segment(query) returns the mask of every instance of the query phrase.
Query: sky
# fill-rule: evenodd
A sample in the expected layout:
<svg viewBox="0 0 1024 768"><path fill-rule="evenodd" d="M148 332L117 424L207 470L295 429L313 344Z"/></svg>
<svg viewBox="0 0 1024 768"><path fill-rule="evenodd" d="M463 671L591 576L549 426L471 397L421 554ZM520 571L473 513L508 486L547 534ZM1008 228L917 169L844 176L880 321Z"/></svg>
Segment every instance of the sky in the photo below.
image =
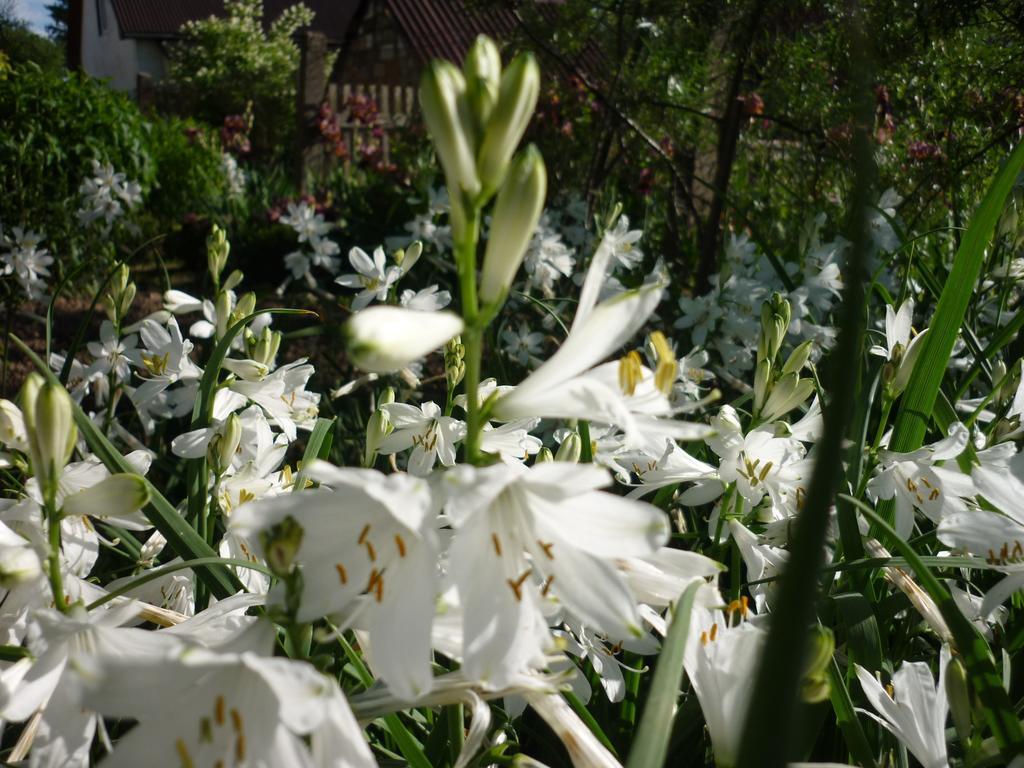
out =
<svg viewBox="0 0 1024 768"><path fill-rule="evenodd" d="M45 34L45 29L50 19L49 14L45 7L48 0L16 0L15 13L17 17L26 21L33 30L41 34Z"/></svg>

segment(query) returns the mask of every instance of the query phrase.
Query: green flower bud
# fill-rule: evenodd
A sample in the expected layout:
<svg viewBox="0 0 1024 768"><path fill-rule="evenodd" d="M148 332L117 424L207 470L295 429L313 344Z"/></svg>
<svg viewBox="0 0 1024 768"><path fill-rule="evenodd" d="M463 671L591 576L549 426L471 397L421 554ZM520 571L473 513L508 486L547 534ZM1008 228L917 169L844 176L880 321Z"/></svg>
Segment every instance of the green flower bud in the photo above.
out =
<svg viewBox="0 0 1024 768"><path fill-rule="evenodd" d="M256 295L252 292L248 292L238 299L237 303L234 310L231 314L231 323L232 325L251 315L255 311L256 305Z"/></svg>
<svg viewBox="0 0 1024 768"><path fill-rule="evenodd" d="M774 385L761 414L762 418L768 421L777 420L807 400L815 391L814 382L810 379L800 379L796 373L790 373L780 378Z"/></svg>
<svg viewBox="0 0 1024 768"><path fill-rule="evenodd" d="M126 315L134 300L136 293L136 287L130 278L130 270L126 264L120 264L108 283L106 293L104 298L108 317L112 322L117 323Z"/></svg>
<svg viewBox="0 0 1024 768"><path fill-rule="evenodd" d="M543 446L536 455L534 463L536 464L546 462L550 462L555 460L554 456L548 447Z"/></svg>
<svg viewBox="0 0 1024 768"><path fill-rule="evenodd" d="M231 294L226 290L222 290L217 296L215 302L216 325L215 332L215 338L218 340L224 337L227 331L229 325L232 321L231 304Z"/></svg>
<svg viewBox="0 0 1024 768"><path fill-rule="evenodd" d="M26 400L26 408L32 412L31 419L26 419L31 447L33 470L44 492L56 494L56 484L74 448L77 432L74 422L72 401L66 390L58 384L44 383L40 386L35 382L31 385L26 381L27 392L23 388L23 396Z"/></svg>
<svg viewBox="0 0 1024 768"><path fill-rule="evenodd" d="M226 232L215 223L207 237L208 269L215 285L219 284L221 274L226 264L231 244L227 241Z"/></svg>
<svg viewBox="0 0 1024 768"><path fill-rule="evenodd" d="M364 467L372 467L376 461L378 451L382 442L393 430L393 426L386 412L381 406L395 401L395 394L393 388L387 387L378 398L377 408L368 421L366 429L366 441L363 460Z"/></svg>
<svg viewBox="0 0 1024 768"><path fill-rule="evenodd" d="M460 102L465 98L466 86L464 75L449 61L433 60L426 68L421 78L419 98L425 122L447 179L453 201L460 192L472 197L476 196L481 188L475 167L472 137L460 116Z"/></svg>
<svg viewBox="0 0 1024 768"><path fill-rule="evenodd" d="M100 482L65 498L62 508L63 514L71 516L91 516L99 519L124 517L132 514L147 504L150 498L150 491L147 482L140 476L128 473L121 473L107 476Z"/></svg>
<svg viewBox="0 0 1024 768"><path fill-rule="evenodd" d="M444 357L446 381L449 389L454 389L463 379L465 372L465 348L460 335L454 337L446 343L444 350Z"/></svg>
<svg viewBox="0 0 1024 768"><path fill-rule="evenodd" d="M282 336L281 332L273 331L268 327L264 327L258 337L249 331L247 341L250 359L269 367L275 358L280 345Z"/></svg>
<svg viewBox="0 0 1024 768"><path fill-rule="evenodd" d="M419 259L422 254L423 246L420 241L415 241L406 249L400 249L393 254L393 259L400 268L402 276L407 274Z"/></svg>
<svg viewBox="0 0 1024 768"><path fill-rule="evenodd" d="M813 342L808 340L796 347L790 355L782 369L782 374L799 373L806 364L808 360L813 347Z"/></svg>
<svg viewBox="0 0 1024 768"><path fill-rule="evenodd" d="M761 359L758 363L755 371L754 386L754 412L759 413L763 407L771 387L771 362L767 359Z"/></svg>
<svg viewBox="0 0 1024 768"><path fill-rule="evenodd" d="M580 459L582 451L582 440L580 436L577 432L572 432L564 438L554 457L554 461L561 461L573 463L578 463Z"/></svg>
<svg viewBox="0 0 1024 768"><path fill-rule="evenodd" d="M463 68L467 89L467 99L477 131L481 133L497 101L501 74L501 56L493 40L484 35L479 35L467 53Z"/></svg>
<svg viewBox="0 0 1024 768"><path fill-rule="evenodd" d="M835 647L834 637L831 631L821 626L813 634L811 640L811 646L801 683L801 698L808 703L819 703L829 698L830 690L827 671L831 663Z"/></svg>
<svg viewBox="0 0 1024 768"><path fill-rule="evenodd" d="M228 291L233 289L240 284L244 277L243 273L238 269L232 271L224 282L223 286L223 290Z"/></svg>
<svg viewBox="0 0 1024 768"><path fill-rule="evenodd" d="M207 449L207 458L215 475L221 476L230 468L233 459L239 447L242 431L241 423L237 414L233 413L228 416L223 426L211 439Z"/></svg>
<svg viewBox="0 0 1024 768"><path fill-rule="evenodd" d="M290 515L268 529L260 533L260 540L263 547L266 561L268 566L274 574L282 578L289 576L293 568L294 560L303 541L304 531L300 524Z"/></svg>
<svg viewBox="0 0 1024 768"><path fill-rule="evenodd" d="M530 53L522 53L516 57L502 75L499 87L498 99L486 124L476 163L485 198L500 187L511 159L534 113L540 86L540 71L535 59Z"/></svg>
<svg viewBox="0 0 1024 768"><path fill-rule="evenodd" d="M531 145L518 155L497 195L488 242L485 252L480 283L480 299L483 304L498 307L503 301L521 264L542 212L547 188L546 169L542 158L535 146Z"/></svg>
<svg viewBox="0 0 1024 768"><path fill-rule="evenodd" d="M951 657L946 667L945 673L945 685L946 693L955 728L961 742L968 743L972 732L971 700L967 675L965 667L959 659Z"/></svg>

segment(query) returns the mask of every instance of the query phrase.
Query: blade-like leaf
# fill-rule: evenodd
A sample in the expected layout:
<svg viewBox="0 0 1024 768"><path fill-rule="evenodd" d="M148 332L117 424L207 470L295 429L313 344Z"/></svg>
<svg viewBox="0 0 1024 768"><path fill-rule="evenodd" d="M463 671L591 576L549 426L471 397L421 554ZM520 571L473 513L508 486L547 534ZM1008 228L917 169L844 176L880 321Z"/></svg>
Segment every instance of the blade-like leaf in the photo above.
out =
<svg viewBox="0 0 1024 768"><path fill-rule="evenodd" d="M693 582L684 592L676 604L672 622L660 654L639 726L625 768L661 768L665 763L677 700L684 670L683 662L693 603L702 582Z"/></svg>

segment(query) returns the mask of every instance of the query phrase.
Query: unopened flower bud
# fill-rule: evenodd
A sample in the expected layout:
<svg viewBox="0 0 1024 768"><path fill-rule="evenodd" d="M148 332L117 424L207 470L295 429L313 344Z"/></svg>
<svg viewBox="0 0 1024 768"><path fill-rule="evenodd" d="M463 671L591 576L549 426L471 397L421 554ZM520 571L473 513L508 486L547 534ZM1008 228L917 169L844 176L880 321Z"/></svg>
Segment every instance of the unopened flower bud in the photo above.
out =
<svg viewBox="0 0 1024 768"><path fill-rule="evenodd" d="M272 330L265 326L258 337L250 332L247 340L250 359L267 366L271 366L277 354L282 336L281 332Z"/></svg>
<svg viewBox="0 0 1024 768"><path fill-rule="evenodd" d="M242 320L255 312L256 304L256 295L252 292L248 292L238 299L237 303L234 310L231 314L231 319L230 321L232 325Z"/></svg>
<svg viewBox="0 0 1024 768"><path fill-rule="evenodd" d="M773 421L779 419L793 409L799 406L814 394L815 389L813 379L800 379L797 373L791 373L782 377L775 383L760 415L767 421Z"/></svg>
<svg viewBox="0 0 1024 768"><path fill-rule="evenodd" d="M579 434L575 431L570 433L564 438L555 455L553 460L574 463L579 463L582 452L582 440Z"/></svg>
<svg viewBox="0 0 1024 768"><path fill-rule="evenodd" d="M447 383L449 390L454 389L463 379L465 372L465 347L462 342L461 336L456 336L446 343L444 351L445 374Z"/></svg>
<svg viewBox="0 0 1024 768"><path fill-rule="evenodd" d="M966 670L961 661L952 656L946 666L945 675L945 690L956 731L962 743L968 743L972 732L971 701Z"/></svg>
<svg viewBox="0 0 1024 768"><path fill-rule="evenodd" d="M385 409L379 407L368 419L366 430L366 439L364 451L364 467L372 467L376 461L377 456L381 443L393 430L393 425L390 420Z"/></svg>
<svg viewBox="0 0 1024 768"><path fill-rule="evenodd" d="M13 402L5 399L0 399L0 443L23 453L29 453L29 445L25 422L22 412Z"/></svg>
<svg viewBox="0 0 1024 768"><path fill-rule="evenodd" d="M8 589L36 578L42 571L42 565L36 552L28 541L19 535L5 524L0 523L0 588Z"/></svg>
<svg viewBox="0 0 1024 768"><path fill-rule="evenodd" d="M238 414L232 413L228 417L218 432L211 438L207 451L207 457L214 474L219 477L229 469L238 450L242 434L242 426Z"/></svg>
<svg viewBox="0 0 1024 768"><path fill-rule="evenodd" d="M806 364L813 348L813 342L809 340L798 345L789 356L782 369L782 374L799 373Z"/></svg>
<svg viewBox="0 0 1024 768"><path fill-rule="evenodd" d="M121 264L109 281L105 297L106 310L108 317L112 322L117 323L125 317L133 302L136 294L136 287L130 278L130 270L126 264Z"/></svg>
<svg viewBox="0 0 1024 768"><path fill-rule="evenodd" d="M150 498L149 487L145 479L138 475L127 473L119 473L107 477L98 483L68 496L64 499L62 507L63 513L70 516L91 516L99 519L123 517L130 515L146 505Z"/></svg>
<svg viewBox="0 0 1024 768"><path fill-rule="evenodd" d="M530 53L521 53L511 63L502 75L499 87L498 98L486 124L477 159L477 167L485 198L501 186L511 159L534 113L540 86L540 71L535 59Z"/></svg>
<svg viewBox="0 0 1024 768"><path fill-rule="evenodd" d="M480 183L477 173L471 135L460 116L460 101L465 98L466 85L463 74L449 61L432 60L421 77L419 99L426 125L445 173L448 184L453 193L461 192L474 198L480 190Z"/></svg>
<svg viewBox="0 0 1024 768"><path fill-rule="evenodd" d="M768 359L764 358L758 362L755 372L754 383L754 412L759 413L763 407L766 399L770 390L771 368L771 363Z"/></svg>
<svg viewBox="0 0 1024 768"><path fill-rule="evenodd" d="M227 239L225 231L215 223L207 237L208 270L215 284L219 284L221 274L226 264L230 248L230 244Z"/></svg>
<svg viewBox="0 0 1024 768"><path fill-rule="evenodd" d="M422 254L423 248L422 242L416 240L405 249L400 249L393 254L393 259L399 267L403 276L409 272L419 259Z"/></svg>
<svg viewBox="0 0 1024 768"><path fill-rule="evenodd" d="M223 290L218 293L215 302L215 310L216 318L215 337L218 341L226 334L229 324L231 324L231 306L232 298L229 290Z"/></svg>
<svg viewBox="0 0 1024 768"><path fill-rule="evenodd" d="M775 292L770 299L762 304L761 313L761 330L758 349L758 360L767 360L773 362L784 340L789 327L791 316L791 308L789 302L780 293Z"/></svg>
<svg viewBox="0 0 1024 768"><path fill-rule="evenodd" d="M241 271L236 269L232 271L224 282L222 290L229 291L238 286L245 277Z"/></svg>
<svg viewBox="0 0 1024 768"><path fill-rule="evenodd" d="M61 385L46 382L40 386L34 383L27 394L23 389L27 414L28 410L32 411L31 419L27 425L31 447L33 470L44 492L56 492L56 483L74 448L77 431L73 418L73 408L71 398ZM30 386L26 380L26 387Z"/></svg>
<svg viewBox="0 0 1024 768"><path fill-rule="evenodd" d="M827 671L832 662L835 646L834 636L830 630L822 627L817 629L812 635L811 646L801 683L801 698L808 703L819 703L830 697L830 687Z"/></svg>
<svg viewBox="0 0 1024 768"><path fill-rule="evenodd" d="M289 514L283 520L260 533L260 540L263 547L266 561L268 566L275 575L283 578L289 576L292 570L294 560L303 541L304 531L302 526Z"/></svg>
<svg viewBox="0 0 1024 768"><path fill-rule="evenodd" d="M546 462L551 462L555 460L554 456L548 447L545 446L540 449L536 455L534 463L536 464Z"/></svg>
<svg viewBox="0 0 1024 768"><path fill-rule="evenodd" d="M375 306L357 312L346 323L344 329L351 361L362 370L375 373L394 373L445 344L449 339L462 332L464 325L462 319L453 313L444 311L421 311L389 306Z"/></svg>
<svg viewBox="0 0 1024 768"><path fill-rule="evenodd" d="M516 158L498 194L483 263L480 286L480 300L485 305L498 306L504 299L522 262L542 211L546 194L547 182L546 169L542 158L535 146L531 145Z"/></svg>
<svg viewBox="0 0 1024 768"><path fill-rule="evenodd" d="M482 131L497 101L501 74L501 60L499 51L493 40L484 35L479 35L467 53L464 61L463 70L466 81L468 104L478 131Z"/></svg>

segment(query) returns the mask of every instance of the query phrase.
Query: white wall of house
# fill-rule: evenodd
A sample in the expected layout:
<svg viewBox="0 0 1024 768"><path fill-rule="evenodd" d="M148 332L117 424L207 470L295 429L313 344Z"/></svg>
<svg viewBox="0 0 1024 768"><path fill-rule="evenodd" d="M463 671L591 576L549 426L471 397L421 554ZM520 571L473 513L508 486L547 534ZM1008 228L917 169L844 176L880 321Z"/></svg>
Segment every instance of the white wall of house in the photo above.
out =
<svg viewBox="0 0 1024 768"><path fill-rule="evenodd" d="M121 37L111 0L83 0L82 55L82 67L87 74L109 80L113 88L135 94L139 72L149 73L155 81L162 78L166 70L166 59L161 42L154 40L139 40Z"/></svg>

